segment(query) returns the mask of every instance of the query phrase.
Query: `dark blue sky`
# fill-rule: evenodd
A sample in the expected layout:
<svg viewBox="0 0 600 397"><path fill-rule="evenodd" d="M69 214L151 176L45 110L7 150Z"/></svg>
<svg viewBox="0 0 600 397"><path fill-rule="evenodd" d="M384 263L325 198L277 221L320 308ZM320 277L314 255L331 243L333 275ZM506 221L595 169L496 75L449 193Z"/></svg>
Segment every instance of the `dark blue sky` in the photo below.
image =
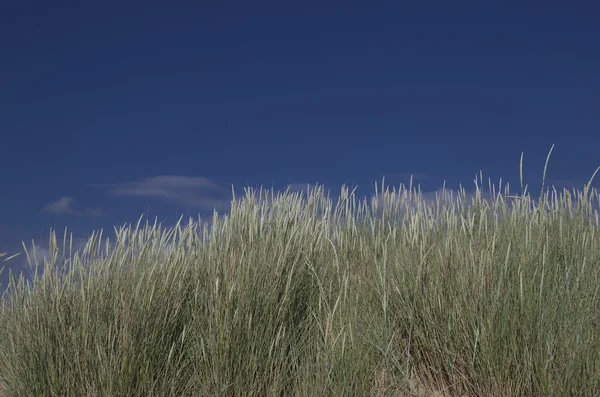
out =
<svg viewBox="0 0 600 397"><path fill-rule="evenodd" d="M471 190L478 170L495 182L501 177L518 191L520 154L524 151L525 177L533 192L540 184L545 157L555 143L546 181L557 185L582 186L600 164L600 98L600 7L594 3L506 2L402 2L331 5L281 2L227 2L225 6L163 2L80 2L5 1L0 8L0 251L17 252L23 239L47 246L48 228L69 229L80 240L93 230L134 221L143 213L173 222L180 214L208 216L211 207L228 201L233 184L240 193L244 185L284 188L287 184L323 183L337 195L342 184L358 185L361 195L370 195L384 175L388 184L407 184L412 173L425 191L435 191L445 182L454 189L461 183Z"/></svg>

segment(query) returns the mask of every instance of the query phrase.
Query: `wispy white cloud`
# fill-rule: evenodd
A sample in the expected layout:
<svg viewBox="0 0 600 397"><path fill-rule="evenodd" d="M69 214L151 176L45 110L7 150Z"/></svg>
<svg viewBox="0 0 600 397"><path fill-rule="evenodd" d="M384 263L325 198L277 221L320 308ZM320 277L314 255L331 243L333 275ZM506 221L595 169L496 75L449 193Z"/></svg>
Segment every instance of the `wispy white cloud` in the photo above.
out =
<svg viewBox="0 0 600 397"><path fill-rule="evenodd" d="M194 177L171 175L164 175L146 178L138 181L121 183L96 185L96 186L108 188L111 194L118 196L128 196L143 197L159 199L186 206L208 210L215 209L224 209L230 202L230 198L221 198L209 197L216 195L224 196L227 190L208 178L202 177Z"/></svg>
<svg viewBox="0 0 600 397"><path fill-rule="evenodd" d="M51 213L64 214L82 216L96 216L101 215L101 209L87 208L83 210L78 210L73 208L72 206L75 201L73 197L67 196L63 196L57 200L48 204L44 206L44 211Z"/></svg>
<svg viewBox="0 0 600 397"><path fill-rule="evenodd" d="M3 271L8 273L8 268L12 270L17 278L21 272L26 279L32 279L33 274L37 263L39 266L40 276L44 273L46 261L52 260L49 244L46 240L35 239L32 241L26 241L22 242L25 246L21 245L18 249L12 250L9 256L18 254L16 257L6 262L7 270ZM63 238L57 234L57 264L59 267L63 266L63 258L68 258L83 250L89 239L82 237L73 237L71 247L71 239L68 235L63 252ZM66 268L68 272L70 265L67 264ZM0 269L2 268L2 264L0 264Z"/></svg>
<svg viewBox="0 0 600 397"><path fill-rule="evenodd" d="M313 192L317 186L317 184L309 183L292 183L287 186L286 189L289 188L290 193L303 192L305 196L305 198L308 191ZM318 187L323 189L325 193L326 191L327 193L327 188L322 184L318 183ZM284 189L281 191L283 192L286 190Z"/></svg>
<svg viewBox="0 0 600 397"><path fill-rule="evenodd" d="M387 184L388 183L396 184L396 180L404 184L408 184L412 176L413 182L414 183L430 181L433 179L433 176L428 174L422 173L396 172L398 173L384 173Z"/></svg>

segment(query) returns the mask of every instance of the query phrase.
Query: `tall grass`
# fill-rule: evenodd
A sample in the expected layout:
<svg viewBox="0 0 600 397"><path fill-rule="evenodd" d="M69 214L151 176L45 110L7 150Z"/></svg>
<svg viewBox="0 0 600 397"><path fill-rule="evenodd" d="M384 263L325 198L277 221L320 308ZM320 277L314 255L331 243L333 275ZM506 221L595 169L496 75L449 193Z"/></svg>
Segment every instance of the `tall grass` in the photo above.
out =
<svg viewBox="0 0 600 397"><path fill-rule="evenodd" d="M359 200L344 186L335 205L321 186L304 194L247 189L241 201L234 196L230 216L215 214L211 228L200 219L166 229L159 224L139 223L115 229L114 241L102 239L102 232L92 235L83 251L66 255L66 233L61 256L55 232L50 237L50 255L42 275L37 273L31 285L11 276L10 297L0 313L0 378L8 396L395 396L424 395L515 396L600 396L600 240L597 190L590 190L590 180L583 192L547 189L536 204L524 189L518 197L510 194L508 186L491 187L486 195L476 177L476 195L469 200L463 188L455 198L446 190L433 202L425 202L417 187L381 188L371 202Z"/></svg>

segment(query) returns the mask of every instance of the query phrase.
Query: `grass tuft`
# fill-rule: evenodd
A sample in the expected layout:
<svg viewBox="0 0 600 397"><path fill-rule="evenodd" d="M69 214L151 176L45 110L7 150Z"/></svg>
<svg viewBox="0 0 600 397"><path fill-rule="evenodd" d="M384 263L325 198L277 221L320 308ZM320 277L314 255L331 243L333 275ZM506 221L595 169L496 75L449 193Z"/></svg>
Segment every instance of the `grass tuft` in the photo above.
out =
<svg viewBox="0 0 600 397"><path fill-rule="evenodd" d="M321 185L304 194L247 189L242 200L234 198L229 216L215 214L211 228L200 219L166 229L159 224L139 223L115 229L115 240L102 240L102 232L93 234L83 250L66 254L66 231L60 256L55 232L50 233L50 254L41 273L35 252L25 252L36 272L32 285L11 274L10 295L0 310L0 376L5 396L453 396L591 396L600 394L600 241L597 190L590 190L591 179L584 192L548 189L536 204L523 188L521 156L521 196L510 196L508 185L485 195L476 178L476 195L469 201L463 188L456 197L444 189L434 202L425 202L419 190L402 186L397 190L382 186L369 206L366 198L361 202L344 186L335 206Z"/></svg>

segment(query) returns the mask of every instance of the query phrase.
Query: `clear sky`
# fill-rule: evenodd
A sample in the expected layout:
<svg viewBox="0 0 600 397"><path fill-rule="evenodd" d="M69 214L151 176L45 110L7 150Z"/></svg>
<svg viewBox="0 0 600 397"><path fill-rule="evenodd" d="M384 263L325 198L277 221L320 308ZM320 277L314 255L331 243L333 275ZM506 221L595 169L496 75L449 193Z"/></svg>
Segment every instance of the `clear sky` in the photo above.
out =
<svg viewBox="0 0 600 397"><path fill-rule="evenodd" d="M359 187L360 195L370 195L385 175L386 184L407 184L412 173L424 191L434 191L442 186L474 188L473 178L480 170L495 183L501 177L518 191L520 154L524 151L525 181L538 193L546 154L555 143L546 181L558 187L582 186L600 164L600 27L598 2L415 2L293 2L225 2L221 5L203 6L209 2L40 1L4 1L0 7L0 252L17 253L23 240L46 246L50 227L62 232L67 225L79 240L94 230L136 221L142 213L172 223L181 215L208 216L215 205L227 205L233 185L240 194L245 185L283 189L290 184L324 183L336 196L342 184ZM14 259L12 268L18 270L22 259ZM6 282L7 269L0 278Z"/></svg>

